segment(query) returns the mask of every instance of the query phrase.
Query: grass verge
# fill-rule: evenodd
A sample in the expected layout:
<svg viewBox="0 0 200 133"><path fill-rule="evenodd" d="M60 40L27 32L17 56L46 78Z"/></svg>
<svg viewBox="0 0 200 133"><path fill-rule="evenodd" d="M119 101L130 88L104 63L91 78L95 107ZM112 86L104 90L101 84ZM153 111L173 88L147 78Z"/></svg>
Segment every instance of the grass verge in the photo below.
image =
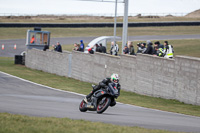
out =
<svg viewBox="0 0 200 133"><path fill-rule="evenodd" d="M66 133L64 132L71 133L121 133L174 133L176 132L172 132L163 130L156 130L146 129L138 127L117 126L117 125L108 124L97 122L91 122L83 120L73 120L66 118L50 118L30 117L26 116L9 114L5 113L0 113L0 132L3 133L56 133Z"/></svg>
<svg viewBox="0 0 200 133"><path fill-rule="evenodd" d="M195 34L199 34L200 32L200 26L168 26L166 27L129 27L128 30L128 35L131 36L150 35L176 35ZM51 38L60 37L79 37L98 36L113 36L113 28L109 28L108 27L104 28L42 28L42 30L46 30L51 32ZM26 33L28 29L34 29L32 28L0 28L0 39L25 39L26 37ZM117 28L117 36L122 36L122 28Z"/></svg>
<svg viewBox="0 0 200 133"><path fill-rule="evenodd" d="M63 77L52 74L46 73L41 71L35 70L30 69L20 65L14 65L14 61L13 58L5 57L0 57L0 71L2 71L22 78L41 84L49 86L55 88L64 90L71 91L84 94L88 94L91 90L91 83L83 82L71 78ZM140 95L132 92L128 92L121 90L121 96L116 100L119 102L135 105L145 107L156 109L173 112L179 113L196 116L200 116L200 106L198 106L187 104L182 103L176 100L168 100L160 98L156 98L147 96Z"/></svg>

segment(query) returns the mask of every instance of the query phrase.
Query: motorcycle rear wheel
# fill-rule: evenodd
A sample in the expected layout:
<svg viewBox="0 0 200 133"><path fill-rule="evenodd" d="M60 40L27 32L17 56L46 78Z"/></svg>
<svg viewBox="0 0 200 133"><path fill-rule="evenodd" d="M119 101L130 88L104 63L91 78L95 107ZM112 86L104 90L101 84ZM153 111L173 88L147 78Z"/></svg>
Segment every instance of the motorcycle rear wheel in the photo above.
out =
<svg viewBox="0 0 200 133"><path fill-rule="evenodd" d="M104 97L98 102L97 109L97 113L101 114L102 113L108 108L111 102L111 101L110 97ZM107 99L104 99L105 98Z"/></svg>
<svg viewBox="0 0 200 133"><path fill-rule="evenodd" d="M85 108L85 104L84 100L82 100L79 106L79 110L82 112L86 112L87 110L86 106Z"/></svg>

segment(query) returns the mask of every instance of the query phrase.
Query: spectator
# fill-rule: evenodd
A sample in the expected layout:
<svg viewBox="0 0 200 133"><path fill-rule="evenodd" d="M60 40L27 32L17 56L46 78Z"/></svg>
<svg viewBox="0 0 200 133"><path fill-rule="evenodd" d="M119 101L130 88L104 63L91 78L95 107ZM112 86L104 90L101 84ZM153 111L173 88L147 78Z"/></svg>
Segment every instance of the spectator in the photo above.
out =
<svg viewBox="0 0 200 133"><path fill-rule="evenodd" d="M53 50L51 51L56 51L56 45L53 44L52 46Z"/></svg>
<svg viewBox="0 0 200 133"><path fill-rule="evenodd" d="M94 52L92 48L89 48L88 51L90 54L94 54Z"/></svg>
<svg viewBox="0 0 200 133"><path fill-rule="evenodd" d="M115 44L114 40L113 42L112 40L111 45L110 54L113 55L117 56L119 49L118 44Z"/></svg>
<svg viewBox="0 0 200 133"><path fill-rule="evenodd" d="M153 50L154 50L152 46L153 45L151 41L149 40L147 40L147 48L145 52L143 53L152 55L153 54Z"/></svg>
<svg viewBox="0 0 200 133"><path fill-rule="evenodd" d="M54 51L61 52L62 52L62 48L59 42L57 42L56 50Z"/></svg>
<svg viewBox="0 0 200 133"><path fill-rule="evenodd" d="M95 44L96 48L96 52L101 52L100 48L98 44Z"/></svg>
<svg viewBox="0 0 200 133"><path fill-rule="evenodd" d="M156 47L157 45L159 49L160 48L164 49L164 45L160 44L159 40L158 42L157 40L154 44Z"/></svg>
<svg viewBox="0 0 200 133"><path fill-rule="evenodd" d="M31 44L35 43L35 39L34 35L33 35L30 42Z"/></svg>
<svg viewBox="0 0 200 133"><path fill-rule="evenodd" d="M138 43L137 47L138 45L138 49L137 53L144 53L146 50L146 43L140 43L140 46Z"/></svg>
<svg viewBox="0 0 200 133"><path fill-rule="evenodd" d="M82 52L84 52L84 45L83 40L80 40L80 44L81 42L80 47Z"/></svg>
<svg viewBox="0 0 200 133"><path fill-rule="evenodd" d="M134 48L131 41L128 41L128 47L130 56L131 55L135 55Z"/></svg>
<svg viewBox="0 0 200 133"><path fill-rule="evenodd" d="M76 43L74 43L74 49L73 50L77 51L81 51L80 45Z"/></svg>
<svg viewBox="0 0 200 133"><path fill-rule="evenodd" d="M73 50L77 51L77 43L74 43L74 47Z"/></svg>
<svg viewBox="0 0 200 133"><path fill-rule="evenodd" d="M81 44L77 44L77 51L83 52L82 51L80 45Z"/></svg>
<svg viewBox="0 0 200 133"><path fill-rule="evenodd" d="M43 50L43 51L47 51L45 50L49 49L49 46L45 43Z"/></svg>
<svg viewBox="0 0 200 133"><path fill-rule="evenodd" d="M158 47L159 46L155 46L155 50L154 55L155 56L163 57L164 56L163 49Z"/></svg>
<svg viewBox="0 0 200 133"><path fill-rule="evenodd" d="M174 54L173 46L168 44L168 41L164 41L164 57L167 58L173 58L173 52Z"/></svg>
<svg viewBox="0 0 200 133"><path fill-rule="evenodd" d="M126 44L123 50L123 54L129 54L129 50Z"/></svg>
<svg viewBox="0 0 200 133"><path fill-rule="evenodd" d="M101 45L103 44L101 42L100 44L100 50L102 53L106 53L106 47Z"/></svg>

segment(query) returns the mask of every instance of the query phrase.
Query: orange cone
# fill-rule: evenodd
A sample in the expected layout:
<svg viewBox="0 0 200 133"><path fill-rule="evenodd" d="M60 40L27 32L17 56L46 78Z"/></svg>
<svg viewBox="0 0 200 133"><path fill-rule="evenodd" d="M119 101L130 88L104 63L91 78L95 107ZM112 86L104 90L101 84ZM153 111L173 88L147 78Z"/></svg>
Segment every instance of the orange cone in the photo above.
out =
<svg viewBox="0 0 200 133"><path fill-rule="evenodd" d="M2 50L4 50L4 44L2 44Z"/></svg>
<svg viewBox="0 0 200 133"><path fill-rule="evenodd" d="M14 49L16 49L16 44L14 44Z"/></svg>

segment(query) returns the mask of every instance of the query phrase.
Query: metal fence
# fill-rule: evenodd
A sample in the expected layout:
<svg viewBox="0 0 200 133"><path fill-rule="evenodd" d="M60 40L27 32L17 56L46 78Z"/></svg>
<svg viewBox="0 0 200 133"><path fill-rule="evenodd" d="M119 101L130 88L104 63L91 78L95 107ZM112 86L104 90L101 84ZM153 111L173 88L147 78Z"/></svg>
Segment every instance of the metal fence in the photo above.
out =
<svg viewBox="0 0 200 133"><path fill-rule="evenodd" d="M114 17L115 15L114 13L112 14L95 13L93 14L31 14L15 13L0 13L0 16L10 17L15 16L101 16ZM170 15L175 16L181 16L179 17L187 15L189 13L176 13L172 12L174 13L129 13L128 16L139 16L137 15L146 16L166 16ZM118 13L117 16L122 16L125 14L121 13Z"/></svg>

